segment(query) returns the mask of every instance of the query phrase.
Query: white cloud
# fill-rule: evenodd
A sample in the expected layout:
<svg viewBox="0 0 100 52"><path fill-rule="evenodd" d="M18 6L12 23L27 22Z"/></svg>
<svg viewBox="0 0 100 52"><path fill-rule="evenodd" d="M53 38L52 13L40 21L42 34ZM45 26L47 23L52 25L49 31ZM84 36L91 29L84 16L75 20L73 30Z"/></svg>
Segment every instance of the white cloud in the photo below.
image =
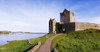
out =
<svg viewBox="0 0 100 52"><path fill-rule="evenodd" d="M100 16L96 16L98 17L95 17L89 20L89 21L93 23L97 23L100 24Z"/></svg>
<svg viewBox="0 0 100 52"><path fill-rule="evenodd" d="M8 12L7 10L5 11L5 9L1 11L4 11L2 12L1 13L5 12L4 13L5 14L0 15L0 19L1 17L0 22L1 26L0 24L0 30L12 30L13 31L18 30L23 31L38 32L48 32L48 22L50 18L58 18L59 16L60 11L58 10L60 10L60 6L58 6L58 3L57 5L54 1L53 3L45 5L45 4L40 3L29 6L24 6L29 3L25 3L19 4L22 6L18 6L14 5L10 6ZM49 5L49 9L48 7ZM5 16L2 16L3 15Z"/></svg>
<svg viewBox="0 0 100 52"><path fill-rule="evenodd" d="M98 17L94 17L84 18L77 18L77 22L87 22L100 24L100 16L96 16Z"/></svg>
<svg viewBox="0 0 100 52"><path fill-rule="evenodd" d="M5 12L0 11L0 16L4 16L9 15Z"/></svg>

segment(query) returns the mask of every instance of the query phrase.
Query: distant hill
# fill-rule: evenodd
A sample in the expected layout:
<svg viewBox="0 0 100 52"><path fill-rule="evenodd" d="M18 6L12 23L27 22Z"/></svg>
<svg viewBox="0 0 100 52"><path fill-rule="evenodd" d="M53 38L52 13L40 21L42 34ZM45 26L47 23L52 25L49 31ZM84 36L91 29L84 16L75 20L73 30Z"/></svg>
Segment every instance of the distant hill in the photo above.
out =
<svg viewBox="0 0 100 52"><path fill-rule="evenodd" d="M40 32L24 32L20 31L16 32L8 31L0 31L0 34L12 34L23 33L34 34L46 34L48 33Z"/></svg>

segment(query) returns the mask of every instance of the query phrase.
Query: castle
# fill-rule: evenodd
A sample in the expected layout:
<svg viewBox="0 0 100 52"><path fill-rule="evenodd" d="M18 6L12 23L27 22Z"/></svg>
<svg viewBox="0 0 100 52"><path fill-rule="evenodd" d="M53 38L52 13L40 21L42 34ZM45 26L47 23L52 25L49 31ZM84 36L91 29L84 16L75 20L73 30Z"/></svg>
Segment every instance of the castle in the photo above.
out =
<svg viewBox="0 0 100 52"><path fill-rule="evenodd" d="M82 30L89 29L99 29L100 31L100 25L99 24L91 23L77 22L75 22L75 16L73 12L72 14L72 12L67 10L66 8L61 14L60 12L60 22L56 22L56 20L54 19L50 19L49 22L49 33L68 33L74 31Z"/></svg>

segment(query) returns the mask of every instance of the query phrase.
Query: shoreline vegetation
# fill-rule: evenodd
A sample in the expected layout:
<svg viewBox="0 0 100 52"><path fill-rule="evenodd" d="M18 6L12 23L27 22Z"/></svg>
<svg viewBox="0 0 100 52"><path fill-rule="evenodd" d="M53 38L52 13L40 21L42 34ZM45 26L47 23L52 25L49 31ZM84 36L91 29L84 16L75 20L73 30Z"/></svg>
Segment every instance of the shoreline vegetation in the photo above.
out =
<svg viewBox="0 0 100 52"><path fill-rule="evenodd" d="M0 52L26 52L29 50L33 47L38 44L39 41L43 44L47 39L50 38L51 36L54 36L54 34L48 34L43 36L43 37L39 37L39 38L32 38L32 39L27 39L27 40L15 40L15 41L9 41L7 44L3 45L0 46ZM31 42L29 43L29 42ZM30 44L30 43L32 43Z"/></svg>
<svg viewBox="0 0 100 52"><path fill-rule="evenodd" d="M20 34L46 34L48 33L38 32L17 32L5 31L0 31L0 35L9 35Z"/></svg>

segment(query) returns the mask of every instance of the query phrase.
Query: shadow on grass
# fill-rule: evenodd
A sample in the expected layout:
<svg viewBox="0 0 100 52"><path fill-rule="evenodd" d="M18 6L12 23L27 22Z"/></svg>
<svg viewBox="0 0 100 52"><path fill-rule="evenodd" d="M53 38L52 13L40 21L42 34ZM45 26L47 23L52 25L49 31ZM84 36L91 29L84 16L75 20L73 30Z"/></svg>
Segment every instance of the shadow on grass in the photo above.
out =
<svg viewBox="0 0 100 52"><path fill-rule="evenodd" d="M36 44L34 45L23 51L23 52L27 52L35 46L38 44Z"/></svg>
<svg viewBox="0 0 100 52"><path fill-rule="evenodd" d="M35 46L31 46L31 47L23 51L23 52L27 52Z"/></svg>

